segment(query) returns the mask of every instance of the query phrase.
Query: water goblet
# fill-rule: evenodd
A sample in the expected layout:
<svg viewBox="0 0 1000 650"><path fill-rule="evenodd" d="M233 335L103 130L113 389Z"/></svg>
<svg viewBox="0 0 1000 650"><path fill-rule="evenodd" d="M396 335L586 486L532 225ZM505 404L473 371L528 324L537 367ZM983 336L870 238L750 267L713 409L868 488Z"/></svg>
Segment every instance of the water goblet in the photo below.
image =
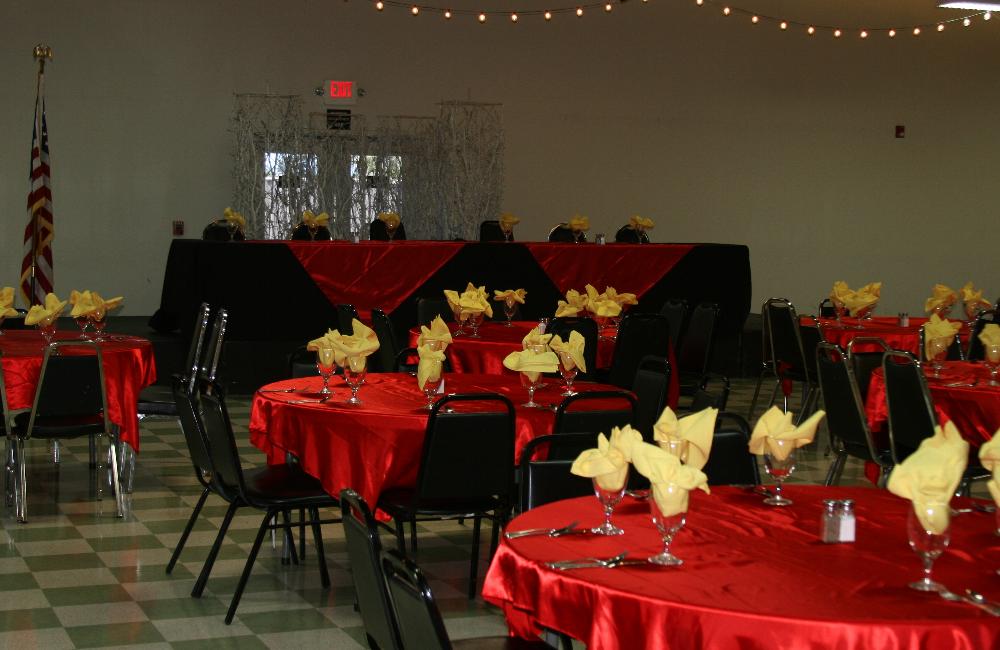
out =
<svg viewBox="0 0 1000 650"><path fill-rule="evenodd" d="M773 506L789 506L794 502L782 495L782 482L788 478L796 468L796 440L782 440L772 438L767 442L777 448L778 453L767 452L764 454L765 470L776 482L774 495L764 499L765 504Z"/></svg>
<svg viewBox="0 0 1000 650"><path fill-rule="evenodd" d="M104 340L103 332L106 326L107 312L104 308L98 308L89 315L94 333L93 341L98 342L103 342Z"/></svg>
<svg viewBox="0 0 1000 650"><path fill-rule="evenodd" d="M597 325L599 333L599 340L613 340L612 337L605 333L609 325L611 319L603 316L599 316L596 314L592 314L593 319Z"/></svg>
<svg viewBox="0 0 1000 650"><path fill-rule="evenodd" d="M565 397L576 395L578 393L573 390L573 383L578 373L578 369L571 355L568 352L562 351L558 353L559 363L559 370L565 385L565 391L560 394Z"/></svg>
<svg viewBox="0 0 1000 650"><path fill-rule="evenodd" d="M84 315L75 318L75 322L76 322L81 331L80 338L82 340L89 340L88 331L91 325L91 322L88 316Z"/></svg>
<svg viewBox="0 0 1000 650"><path fill-rule="evenodd" d="M682 463L686 463L690 444L689 441L673 437L670 437L667 441L659 441L660 447L672 455L678 458Z"/></svg>
<svg viewBox="0 0 1000 650"><path fill-rule="evenodd" d="M468 336L471 338L481 338L478 332L478 330L483 321L484 317L483 311L469 314L468 323L472 330L472 333Z"/></svg>
<svg viewBox="0 0 1000 650"><path fill-rule="evenodd" d="M953 303L943 303L936 306L932 309L932 313L937 314L940 319L946 319L952 308Z"/></svg>
<svg viewBox="0 0 1000 650"><path fill-rule="evenodd" d="M997 377L1000 370L1000 345L995 344L984 345L984 364L990 371L990 386L1000 386L1000 382L998 382Z"/></svg>
<svg viewBox="0 0 1000 650"><path fill-rule="evenodd" d="M864 329L863 321L869 319L871 314L874 309L875 304L862 307L854 311L853 315L856 320L856 323L853 329Z"/></svg>
<svg viewBox="0 0 1000 650"><path fill-rule="evenodd" d="M37 327L42 336L45 341L45 346L43 346L43 350L51 346L57 328L56 317L54 316L49 316L38 323Z"/></svg>
<svg viewBox="0 0 1000 650"><path fill-rule="evenodd" d="M522 386L526 388L528 393L528 401L521 405L528 408L541 408L542 405L534 401L534 396L535 390L539 387L541 374L537 372L520 372L520 378Z"/></svg>
<svg viewBox="0 0 1000 650"><path fill-rule="evenodd" d="M330 379L334 375L336 368L334 350L330 348L322 348L317 351L317 369L323 380L323 386L319 393L325 397L331 394L328 384Z"/></svg>
<svg viewBox="0 0 1000 650"><path fill-rule="evenodd" d="M506 320L505 327L512 327L512 319L516 310L516 304L513 299L508 297L509 298L505 298L503 307Z"/></svg>
<svg viewBox="0 0 1000 650"><path fill-rule="evenodd" d="M846 306L842 302L831 299L834 307L836 319L838 326L843 327L843 317L847 314L847 310Z"/></svg>
<svg viewBox="0 0 1000 650"><path fill-rule="evenodd" d="M945 587L932 579L932 570L934 561L942 554L949 544L950 540L950 504L921 504L913 503L913 507L909 509L907 521L907 529L909 544L915 553L921 558L923 565L923 578L909 584L910 588L920 591L939 591ZM928 529L917 515L916 508L920 508L921 514L927 519L943 518L946 523L945 529L940 533L936 533Z"/></svg>
<svg viewBox="0 0 1000 650"><path fill-rule="evenodd" d="M354 356L348 357L344 365L344 379L351 391L351 396L346 402L353 405L361 405L362 403L357 394L361 386L364 382L367 371L366 366L366 356Z"/></svg>
<svg viewBox="0 0 1000 650"><path fill-rule="evenodd" d="M440 390L443 383L443 379L441 374L442 366L440 363L435 363L435 368L425 381L422 391L427 401L424 407L427 410L431 410L433 407Z"/></svg>
<svg viewBox="0 0 1000 650"><path fill-rule="evenodd" d="M672 554L670 548L672 542L675 536L686 523L686 513L682 512L671 515L664 514L655 497L650 497L649 501L652 520L661 536L663 543L663 550L657 555L648 558L648 562L662 566L679 566L683 564L683 560ZM669 494L683 489L673 484L656 487L662 493Z"/></svg>
<svg viewBox="0 0 1000 650"><path fill-rule="evenodd" d="M934 372L933 376L939 379L941 370L944 368L944 362L947 356L948 348L951 342L948 338L935 338L927 342L926 347L927 354L931 361L931 366Z"/></svg>
<svg viewBox="0 0 1000 650"><path fill-rule="evenodd" d="M460 336L464 334L463 327L467 318L466 314L461 309L457 304L453 309L453 315L457 326L456 330L452 334L452 336Z"/></svg>
<svg viewBox="0 0 1000 650"><path fill-rule="evenodd" d="M595 495L603 508L604 522L600 526L590 529L593 534L612 536L624 535L624 530L612 524L611 517L614 509L622 500L626 491L628 472L627 466L620 477L621 481L619 488L607 489L607 477L594 477L593 484ZM605 486L601 485L600 478L604 479Z"/></svg>
<svg viewBox="0 0 1000 650"><path fill-rule="evenodd" d="M964 302L964 309L967 320L967 326L971 329L974 325L979 313L983 310L983 306L975 301Z"/></svg>

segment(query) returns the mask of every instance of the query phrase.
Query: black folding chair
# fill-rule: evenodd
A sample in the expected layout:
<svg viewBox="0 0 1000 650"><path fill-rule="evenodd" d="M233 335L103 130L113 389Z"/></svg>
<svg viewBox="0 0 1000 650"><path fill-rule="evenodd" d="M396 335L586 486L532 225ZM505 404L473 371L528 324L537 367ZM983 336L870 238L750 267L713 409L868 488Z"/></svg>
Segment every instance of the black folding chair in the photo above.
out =
<svg viewBox="0 0 1000 650"><path fill-rule="evenodd" d="M479 232L479 242L495 242L514 241L513 235L505 232L500 225L499 220L485 220L480 223Z"/></svg>
<svg viewBox="0 0 1000 650"><path fill-rule="evenodd" d="M371 241L392 241L407 240L404 223L400 223L391 237L385 222L377 218L370 223L369 230L369 236Z"/></svg>
<svg viewBox="0 0 1000 650"><path fill-rule="evenodd" d="M822 337L818 326L802 328L796 310L789 300L781 298L770 298L762 306L763 330L763 363L756 385L747 419L752 421L764 376L770 374L774 381L771 398L767 405L773 404L783 381L801 382L803 391L802 404L798 418L800 422L814 411L818 398L818 384L815 379L814 362L815 347ZM788 411L788 395L783 394L782 406L784 411Z"/></svg>
<svg viewBox="0 0 1000 650"><path fill-rule="evenodd" d="M687 301L682 299L670 299L665 302L660 311L661 315L665 316L668 319L670 339L674 345L675 349L683 343L682 338L689 308Z"/></svg>
<svg viewBox="0 0 1000 650"><path fill-rule="evenodd" d="M178 414L170 386L153 385L143 389L140 393L137 405L137 411L139 419L155 416L176 418ZM184 376L188 377L192 387L200 365L205 336L210 318L210 307L208 303L202 303L197 311L194 328L184 368Z"/></svg>
<svg viewBox="0 0 1000 650"><path fill-rule="evenodd" d="M884 354L882 366L884 377L892 460L896 466L917 449L923 440L934 435L934 431L937 424L935 412L920 363L912 354L904 351L890 350Z"/></svg>
<svg viewBox="0 0 1000 650"><path fill-rule="evenodd" d="M640 360L647 355L669 357L671 343L669 333L670 327L666 318L660 314L654 314L637 312L625 315L620 324L607 383L626 389L631 388Z"/></svg>
<svg viewBox="0 0 1000 650"><path fill-rule="evenodd" d="M592 480L571 474L570 469L574 459L569 457L557 458L536 459L540 448L546 445L571 445L575 448L584 449L593 448L596 444L595 435L588 433L564 433L537 437L529 442L522 450L518 470L519 511L523 512L544 504L564 499L593 494Z"/></svg>
<svg viewBox="0 0 1000 650"><path fill-rule="evenodd" d="M588 241L586 235L583 231L575 232L569 227L567 223L561 223L552 228L547 238L547 242L574 243L580 243Z"/></svg>
<svg viewBox="0 0 1000 650"><path fill-rule="evenodd" d="M671 368L668 359L649 355L641 359L632 387L632 392L637 399L635 418L635 427L647 442L653 442L653 426L667 405L671 374Z"/></svg>
<svg viewBox="0 0 1000 650"><path fill-rule="evenodd" d="M437 316L441 316L444 322L448 323L454 321L454 315L445 298L418 298L416 303L417 309L417 325L429 325Z"/></svg>
<svg viewBox="0 0 1000 650"><path fill-rule="evenodd" d="M290 239L294 241L328 241L332 239L332 234L328 227L324 226L319 226L311 230L307 224L303 223L299 223L293 228Z"/></svg>
<svg viewBox="0 0 1000 650"><path fill-rule="evenodd" d="M396 372L396 359L402 347L392 322L381 309L372 309L372 328L378 338L380 346L378 351L368 359L369 372Z"/></svg>
<svg viewBox="0 0 1000 650"><path fill-rule="evenodd" d="M715 331L719 316L719 305L705 302L697 305L691 313L680 345L674 347L677 351L676 358L680 382L680 391L682 395L692 395L701 385L708 372L712 357L715 335Z"/></svg>
<svg viewBox="0 0 1000 650"><path fill-rule="evenodd" d="M553 434L576 433L588 433L595 437L598 433L610 434L612 428L635 424L638 405L636 397L628 391L588 391L564 398L557 408L553 430ZM613 408L589 409L586 402L611 401L617 405Z"/></svg>
<svg viewBox="0 0 1000 650"><path fill-rule="evenodd" d="M615 243L646 244L650 243L648 233L644 231L638 231L627 224L617 229L615 236Z"/></svg>
<svg viewBox="0 0 1000 650"><path fill-rule="evenodd" d="M354 334L353 329L353 320L358 319L358 313L354 305L348 304L337 304L336 308L338 320L338 329L339 333L346 336Z"/></svg>
<svg viewBox="0 0 1000 650"><path fill-rule="evenodd" d="M851 368L856 385L863 404L867 397L872 372L877 368L881 367L882 359L885 353L891 349L883 339L876 337L856 337L849 341L846 349L848 362ZM879 349L875 351L857 351L855 348L873 346Z"/></svg>
<svg viewBox="0 0 1000 650"><path fill-rule="evenodd" d="M750 435L749 425L744 418L734 413L718 412L711 451L708 461L702 470L707 476L709 485L760 485L760 475L756 457L750 453L748 446Z"/></svg>

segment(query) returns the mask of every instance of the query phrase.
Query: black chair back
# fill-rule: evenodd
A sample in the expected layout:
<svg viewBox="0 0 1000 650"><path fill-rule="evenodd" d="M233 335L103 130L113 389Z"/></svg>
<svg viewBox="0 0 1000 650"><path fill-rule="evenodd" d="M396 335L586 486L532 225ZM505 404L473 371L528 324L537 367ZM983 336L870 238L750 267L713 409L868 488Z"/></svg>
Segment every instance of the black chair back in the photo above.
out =
<svg viewBox="0 0 1000 650"><path fill-rule="evenodd" d="M514 458L514 429L515 413L513 405L506 397L493 393L450 394L438 400L431 411L427 427L415 495L417 503L438 499L479 501L497 496L503 499L511 494ZM489 404L494 410L485 412L464 410L462 403Z"/></svg>
<svg viewBox="0 0 1000 650"><path fill-rule="evenodd" d="M632 228L630 225L626 224L617 230L615 236L615 242L619 243L646 244L650 243L648 235L645 231L640 232Z"/></svg>
<svg viewBox="0 0 1000 650"><path fill-rule="evenodd" d="M830 319L835 318L837 315L836 308L831 298L825 298L818 304L818 317Z"/></svg>
<svg viewBox="0 0 1000 650"><path fill-rule="evenodd" d="M205 347L205 338L210 318L210 305L206 302L202 302L196 313L195 324L184 368L189 390L194 391L202 357L202 352Z"/></svg>
<svg viewBox="0 0 1000 650"><path fill-rule="evenodd" d="M451 650L451 644L439 610L435 602L429 585L418 566L394 550L387 550L382 553L382 565L391 601L398 625L403 648L425 650Z"/></svg>
<svg viewBox="0 0 1000 650"><path fill-rule="evenodd" d="M573 458L551 459L534 459L542 445L571 445L575 448L584 449L593 448L596 444L595 435L588 433L564 433L560 434L541 436L532 440L522 449L519 467L519 508L522 513L535 507L559 500L593 494L593 485L590 479L570 474L570 468L573 463Z"/></svg>
<svg viewBox="0 0 1000 650"><path fill-rule="evenodd" d="M593 319L585 317L558 317L549 322L545 332L560 336L563 341L567 341L572 331L580 333L584 338L584 359L588 371L578 373L577 379L591 381L596 377L597 354L599 331L596 323Z"/></svg>
<svg viewBox="0 0 1000 650"><path fill-rule="evenodd" d="M300 223L293 228L290 239L294 241L328 241L332 239L332 234L328 227L324 226L320 226L311 231L306 223Z"/></svg>
<svg viewBox="0 0 1000 650"><path fill-rule="evenodd" d="M205 433L202 429L202 423L198 415L200 407L199 393L187 390L188 383L185 378L175 375L172 379L172 390L181 428L196 476L203 486L211 486L215 491L228 500L234 499L236 491L227 491L227 485L212 480L213 472L213 465L207 446Z"/></svg>
<svg viewBox="0 0 1000 650"><path fill-rule="evenodd" d="M748 446L750 435L749 425L744 418L734 413L718 412L711 452L708 461L702 470L708 477L708 485L756 485L760 483L760 475L756 457L750 453Z"/></svg>
<svg viewBox="0 0 1000 650"><path fill-rule="evenodd" d="M683 342L678 349L676 360L678 367L681 372L703 375L708 371L711 360L716 327L720 310L717 304L704 302L696 306L692 312L683 336Z"/></svg>
<svg viewBox="0 0 1000 650"><path fill-rule="evenodd" d="M961 341L958 333L956 333L948 347L946 355L946 360L952 361L965 360L965 353L962 347ZM923 326L919 329L918 340L919 353L916 358L921 362L928 361L926 350L926 340L925 327Z"/></svg>
<svg viewBox="0 0 1000 650"><path fill-rule="evenodd" d="M289 378L298 378L311 377L317 375L317 357L316 352L307 350L306 346L300 346L293 351L289 356ZM337 371L341 370L338 366Z"/></svg>
<svg viewBox="0 0 1000 650"><path fill-rule="evenodd" d="M454 321L454 313L449 306L447 300L443 298L419 298L417 301L417 325L429 325L439 314L445 323Z"/></svg>
<svg viewBox="0 0 1000 650"><path fill-rule="evenodd" d="M196 416L201 425L199 429L204 435L210 464L213 482L223 491L245 497L245 487L242 467L222 389L219 384L203 380L199 382L198 397L201 407Z"/></svg>
<svg viewBox="0 0 1000 650"><path fill-rule="evenodd" d="M883 339L876 337L855 337L847 344L847 356L862 403L866 400L872 372L881 365L884 353L890 349L888 345ZM862 352L855 351L860 346L875 346L880 348L876 351Z"/></svg>
<svg viewBox="0 0 1000 650"><path fill-rule="evenodd" d="M365 500L353 490L346 489L340 492L340 500L345 540L359 611L370 647L382 650L401 650L402 646L381 563L382 546L374 516Z"/></svg>
<svg viewBox="0 0 1000 650"><path fill-rule="evenodd" d="M498 220L486 220L480 223L479 234L479 242L494 242L513 241L513 235L508 236L503 230Z"/></svg>
<svg viewBox="0 0 1000 650"><path fill-rule="evenodd" d="M670 340L676 348L683 344L683 334L689 307L687 301L680 299L670 299L665 302L660 311L661 314L667 318L669 325Z"/></svg>
<svg viewBox="0 0 1000 650"><path fill-rule="evenodd" d="M825 342L818 345L816 353L818 378L826 409L826 421L831 437L851 456L874 462L880 458L867 425L863 403L847 356L838 346Z"/></svg>
<svg viewBox="0 0 1000 650"><path fill-rule="evenodd" d="M553 429L553 433L559 435L567 433L586 433L591 435L590 443L580 448L575 439L558 440L550 445L548 458L553 460L574 459L585 449L595 447L597 433L610 435L612 428L635 424L638 405L635 396L626 391L587 391L565 398L557 408ZM612 400L621 405L617 408L596 410L588 410L585 403L601 400Z"/></svg>
<svg viewBox="0 0 1000 650"><path fill-rule="evenodd" d="M368 359L368 368L370 372L396 372L396 359L401 349L401 345L396 334L394 324L381 309L373 309L371 314L372 322L372 328L378 338L380 346L378 351Z"/></svg>
<svg viewBox="0 0 1000 650"><path fill-rule="evenodd" d="M936 417L922 369L916 358L910 353L891 349L884 356L882 365L884 376L890 438L893 461L896 466L917 449L923 440L933 435L936 424Z"/></svg>
<svg viewBox="0 0 1000 650"><path fill-rule="evenodd" d="M670 328L667 319L660 314L642 313L628 313L621 321L607 382L620 388L631 389L640 360L647 355L659 356L669 358L671 342L669 332Z"/></svg>
<svg viewBox="0 0 1000 650"><path fill-rule="evenodd" d="M24 318L27 314L27 310L20 308L14 308L17 313L17 317L6 317L0 324L0 330L23 330L29 328L24 323Z"/></svg>
<svg viewBox="0 0 1000 650"><path fill-rule="evenodd" d="M384 222L379 219L376 219L370 223L369 232L370 240L379 241L395 241L407 239L404 224L400 223L392 237L390 238L388 230Z"/></svg>
<svg viewBox="0 0 1000 650"><path fill-rule="evenodd" d="M587 242L586 235L583 231L577 233L570 229L566 223L560 223L551 230L548 236L548 242L567 242L571 243L578 242Z"/></svg>
<svg viewBox="0 0 1000 650"><path fill-rule="evenodd" d="M354 334L353 327L353 320L358 318L358 313L353 304L338 304L336 307L338 322L338 330L340 334L347 336Z"/></svg>
<svg viewBox="0 0 1000 650"><path fill-rule="evenodd" d="M209 223L204 229L202 235L202 240L207 241L225 242L234 241L245 241L245 234L237 226L223 219Z"/></svg>
<svg viewBox="0 0 1000 650"><path fill-rule="evenodd" d="M211 334L205 346L205 353L201 361L200 369L197 374L197 379L212 382L216 381L219 367L221 362L228 321L228 311L224 308L220 308L216 313L211 330Z"/></svg>
<svg viewBox="0 0 1000 650"><path fill-rule="evenodd" d="M62 429L58 423L97 416L103 418L105 432L110 433L110 424L108 418L102 350L96 343L80 341L56 343L46 348L32 408L29 415L26 433L27 437L45 437L46 424L55 424L54 431ZM56 352L71 348L79 348L73 355ZM81 350L87 350L87 354L77 354Z"/></svg>
<svg viewBox="0 0 1000 650"><path fill-rule="evenodd" d="M984 348L979 336L987 324L992 324L997 323L997 312L991 309L982 311L978 314L970 333L968 348L966 358L971 361L979 361L984 359Z"/></svg>
<svg viewBox="0 0 1000 650"><path fill-rule="evenodd" d="M788 364L782 375L790 378L797 379L811 383L812 377L809 360L814 357L807 357L799 318L795 309L789 300L778 298L771 298L765 302L763 312L763 322L767 347L771 360L775 365ZM811 346L808 354L814 354L814 346L819 342L820 336L818 328L805 328L815 330L815 332L810 332Z"/></svg>
<svg viewBox="0 0 1000 650"><path fill-rule="evenodd" d="M635 427L647 442L653 442L653 426L656 421L667 405L669 388L671 376L671 368L669 362L665 357L647 356L642 358L638 367L632 387L632 393L637 397L637 407L635 417Z"/></svg>

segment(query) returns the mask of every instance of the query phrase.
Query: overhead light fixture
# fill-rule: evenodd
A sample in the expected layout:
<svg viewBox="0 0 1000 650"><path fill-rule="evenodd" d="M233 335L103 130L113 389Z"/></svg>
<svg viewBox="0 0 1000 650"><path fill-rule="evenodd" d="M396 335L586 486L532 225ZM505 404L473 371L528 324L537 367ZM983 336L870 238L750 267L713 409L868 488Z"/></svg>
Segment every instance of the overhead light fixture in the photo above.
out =
<svg viewBox="0 0 1000 650"><path fill-rule="evenodd" d="M989 11L1000 11L1000 2L989 2L962 0L950 0L939 4L939 8L946 8L972 10Z"/></svg>

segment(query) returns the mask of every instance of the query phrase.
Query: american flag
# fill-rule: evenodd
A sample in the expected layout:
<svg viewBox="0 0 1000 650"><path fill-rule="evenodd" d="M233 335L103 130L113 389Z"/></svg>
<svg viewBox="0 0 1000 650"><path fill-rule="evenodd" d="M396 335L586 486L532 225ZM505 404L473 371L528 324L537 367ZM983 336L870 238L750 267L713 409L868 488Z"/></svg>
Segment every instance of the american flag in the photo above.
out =
<svg viewBox="0 0 1000 650"><path fill-rule="evenodd" d="M27 203L29 220L24 233L24 254L20 282L20 289L26 305L43 304L46 293L52 292L54 279L53 270L52 243L54 236L49 160L48 138L42 85L40 81L36 100L31 152L30 181L31 186Z"/></svg>

